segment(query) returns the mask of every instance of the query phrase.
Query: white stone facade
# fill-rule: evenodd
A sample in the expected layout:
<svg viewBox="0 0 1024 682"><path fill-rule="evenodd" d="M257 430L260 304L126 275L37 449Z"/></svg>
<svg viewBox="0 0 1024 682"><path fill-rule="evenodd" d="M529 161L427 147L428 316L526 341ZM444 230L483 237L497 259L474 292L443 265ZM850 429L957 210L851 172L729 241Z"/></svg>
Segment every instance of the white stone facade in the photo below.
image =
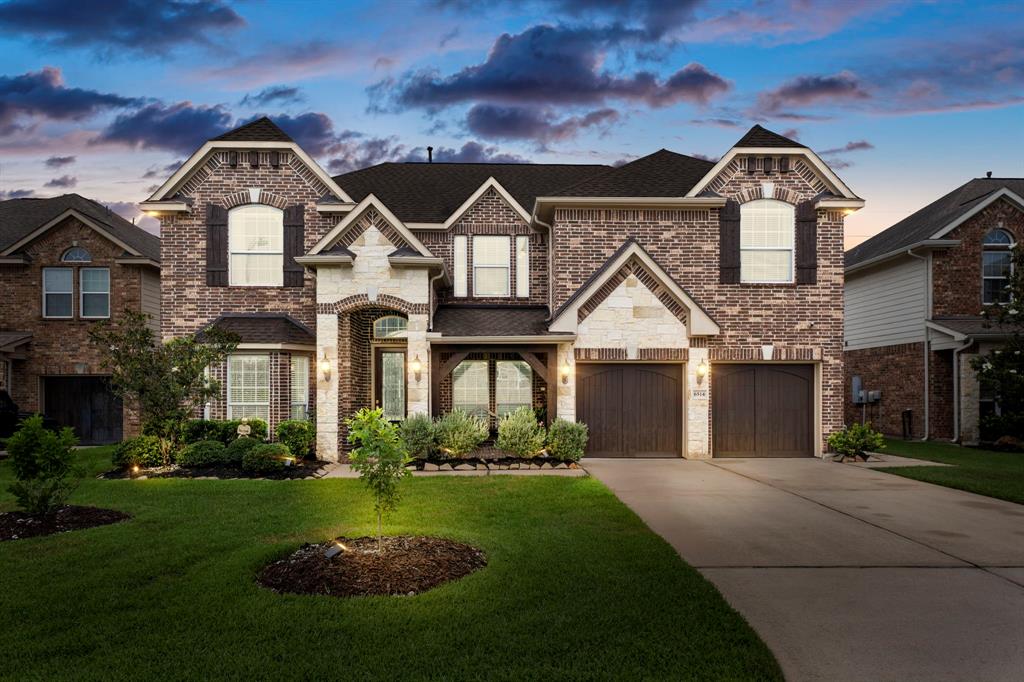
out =
<svg viewBox="0 0 1024 682"><path fill-rule="evenodd" d="M688 346L687 327L632 273L593 311L578 324L576 348L621 348L626 350L626 358L632 360L637 359L639 348L684 348Z"/></svg>

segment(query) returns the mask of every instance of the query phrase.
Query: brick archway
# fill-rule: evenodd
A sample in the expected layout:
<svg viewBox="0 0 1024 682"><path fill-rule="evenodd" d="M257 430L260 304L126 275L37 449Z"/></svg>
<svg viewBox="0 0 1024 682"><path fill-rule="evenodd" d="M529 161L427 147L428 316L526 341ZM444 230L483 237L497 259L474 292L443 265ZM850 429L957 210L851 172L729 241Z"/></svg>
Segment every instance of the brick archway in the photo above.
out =
<svg viewBox="0 0 1024 682"><path fill-rule="evenodd" d="M260 189L256 201L253 201L252 193L248 190L244 190L227 195L222 198L222 202L225 208L229 210L239 206L252 204L265 205L283 210L291 204L282 196Z"/></svg>
<svg viewBox="0 0 1024 682"><path fill-rule="evenodd" d="M379 294L375 300L371 300L367 294L356 294L331 303L324 303L318 304L318 314L343 314L355 311L361 308L374 307L389 308L409 315L420 314L428 314L429 306L424 303L412 303L399 297L387 294Z"/></svg>

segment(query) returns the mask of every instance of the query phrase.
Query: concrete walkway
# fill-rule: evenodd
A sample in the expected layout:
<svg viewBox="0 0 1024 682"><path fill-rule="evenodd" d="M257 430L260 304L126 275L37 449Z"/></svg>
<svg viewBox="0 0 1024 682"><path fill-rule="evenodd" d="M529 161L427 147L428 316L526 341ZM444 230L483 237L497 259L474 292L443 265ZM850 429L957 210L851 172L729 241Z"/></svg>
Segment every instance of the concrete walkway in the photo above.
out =
<svg viewBox="0 0 1024 682"><path fill-rule="evenodd" d="M587 460L582 463L719 588L731 605L742 613L774 652L789 680L1024 680L1024 506L915 481L864 468L809 459L771 460Z"/></svg>

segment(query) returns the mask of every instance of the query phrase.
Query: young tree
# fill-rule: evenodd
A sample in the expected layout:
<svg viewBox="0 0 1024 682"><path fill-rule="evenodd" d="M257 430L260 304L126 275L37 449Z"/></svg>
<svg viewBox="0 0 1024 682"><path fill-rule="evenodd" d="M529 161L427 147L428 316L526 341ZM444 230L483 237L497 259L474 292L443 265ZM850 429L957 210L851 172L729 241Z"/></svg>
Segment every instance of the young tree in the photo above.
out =
<svg viewBox="0 0 1024 682"><path fill-rule="evenodd" d="M204 402L220 393L220 385L206 375L207 367L222 362L237 346L238 336L212 326L203 331L203 340L198 340L195 334L177 338L163 344L157 342L144 314L126 310L116 323L102 322L90 330L90 340L101 352L103 367L111 372L111 382L114 392L125 400L136 403L140 412L144 431L160 438L164 463L168 464L187 421Z"/></svg>
<svg viewBox="0 0 1024 682"><path fill-rule="evenodd" d="M379 554L382 546L382 517L385 512L394 511L400 498L398 485L403 478L411 475L406 465L412 461L396 426L383 418L383 410L365 408L358 411L355 416L345 421L349 429L348 441L357 447L350 454L351 467L359 473L361 479L374 495L378 523L377 544Z"/></svg>
<svg viewBox="0 0 1024 682"><path fill-rule="evenodd" d="M35 415L24 420L18 430L8 440L6 446L9 452L16 480L8 489L15 497L20 507L29 514L46 515L60 508L77 485L81 472L74 467L73 447L78 443L71 428L65 426L59 433L45 429L41 415Z"/></svg>

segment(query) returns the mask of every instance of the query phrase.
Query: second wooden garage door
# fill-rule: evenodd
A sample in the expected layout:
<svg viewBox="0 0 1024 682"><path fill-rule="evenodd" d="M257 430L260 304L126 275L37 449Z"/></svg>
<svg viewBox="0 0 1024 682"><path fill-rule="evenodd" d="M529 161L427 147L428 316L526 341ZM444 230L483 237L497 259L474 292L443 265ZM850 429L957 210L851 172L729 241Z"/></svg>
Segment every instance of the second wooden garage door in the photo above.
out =
<svg viewBox="0 0 1024 682"><path fill-rule="evenodd" d="M813 456L813 366L753 364L746 365L716 364L712 372L712 424L714 457L792 457Z"/></svg>
<svg viewBox="0 0 1024 682"><path fill-rule="evenodd" d="M627 364L578 364L577 369L577 419L588 425L589 431L587 455L597 457L681 457L682 411L682 378L680 365Z"/></svg>

